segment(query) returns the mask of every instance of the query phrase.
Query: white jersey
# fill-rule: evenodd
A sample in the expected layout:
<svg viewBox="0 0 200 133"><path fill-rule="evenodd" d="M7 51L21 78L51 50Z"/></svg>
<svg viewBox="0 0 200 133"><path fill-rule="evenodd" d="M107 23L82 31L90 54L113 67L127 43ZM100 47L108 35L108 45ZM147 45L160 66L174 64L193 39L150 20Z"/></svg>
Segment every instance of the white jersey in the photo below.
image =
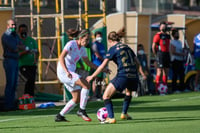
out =
<svg viewBox="0 0 200 133"><path fill-rule="evenodd" d="M65 58L65 61L67 69L72 72L75 72L76 68L76 64L78 60L82 57L87 57L87 55L85 47L81 47L79 48L77 44L76 40L71 40L73 41L69 41L65 46L63 50L66 50L68 54L67 55Z"/></svg>
<svg viewBox="0 0 200 133"><path fill-rule="evenodd" d="M171 46L172 44L175 48L177 53L183 53L182 42L179 40L171 40L170 44L171 42ZM172 54L171 57L171 61L176 60L174 59L181 61L185 60L184 59L184 57L183 56L175 55Z"/></svg>
<svg viewBox="0 0 200 133"><path fill-rule="evenodd" d="M60 81L66 86L69 91L72 91L78 88L74 88L74 85L76 81L80 78L80 74L79 76L76 72L75 74L76 66L76 64L78 60L82 57L87 57L87 55L85 47L81 47L79 48L77 44L76 40L71 40L73 41L69 41L65 46L63 50L66 50L68 54L65 57L65 63L67 68L70 72L72 75L72 79L69 78L63 68L60 64L60 62L58 62L57 71L57 75ZM80 89L79 87L78 89Z"/></svg>

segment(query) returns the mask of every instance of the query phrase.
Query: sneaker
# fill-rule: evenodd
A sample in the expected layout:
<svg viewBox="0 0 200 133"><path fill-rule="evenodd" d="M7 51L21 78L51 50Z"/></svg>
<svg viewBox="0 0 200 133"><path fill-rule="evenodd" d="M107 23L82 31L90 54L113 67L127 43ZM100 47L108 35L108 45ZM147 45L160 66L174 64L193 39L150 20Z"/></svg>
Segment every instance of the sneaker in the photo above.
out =
<svg viewBox="0 0 200 133"><path fill-rule="evenodd" d="M116 122L115 118L106 118L106 120L102 123L107 124L115 124Z"/></svg>
<svg viewBox="0 0 200 133"><path fill-rule="evenodd" d="M90 119L86 112L87 111L83 110L79 109L81 110L77 111L77 115L83 119L83 120L87 121L91 121L91 117Z"/></svg>
<svg viewBox="0 0 200 133"><path fill-rule="evenodd" d="M61 114L57 114L55 118L55 122L70 122L64 118L66 117L59 115Z"/></svg>
<svg viewBox="0 0 200 133"><path fill-rule="evenodd" d="M123 114L123 112L120 117L122 120L132 120L132 117L127 114Z"/></svg>

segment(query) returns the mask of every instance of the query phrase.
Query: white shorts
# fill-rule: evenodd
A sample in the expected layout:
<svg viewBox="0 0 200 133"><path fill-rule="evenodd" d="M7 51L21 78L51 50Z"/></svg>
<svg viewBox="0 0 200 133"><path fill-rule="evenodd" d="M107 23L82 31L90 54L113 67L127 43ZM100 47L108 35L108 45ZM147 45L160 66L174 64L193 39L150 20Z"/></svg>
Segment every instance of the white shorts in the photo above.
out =
<svg viewBox="0 0 200 133"><path fill-rule="evenodd" d="M76 91L74 90L79 90L82 88L79 86L75 85L75 82L79 79L80 79L81 76L74 72L72 72L70 71L71 75L72 73L72 79L69 78L66 73L61 67L62 66L58 66L57 69L57 74L58 78L65 86L69 92Z"/></svg>

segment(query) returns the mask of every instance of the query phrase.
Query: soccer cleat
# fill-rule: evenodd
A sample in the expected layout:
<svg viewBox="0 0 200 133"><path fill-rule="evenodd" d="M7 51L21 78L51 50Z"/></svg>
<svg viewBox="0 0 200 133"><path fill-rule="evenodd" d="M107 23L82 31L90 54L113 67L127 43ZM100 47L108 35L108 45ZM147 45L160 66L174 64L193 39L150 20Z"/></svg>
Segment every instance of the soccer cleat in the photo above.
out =
<svg viewBox="0 0 200 133"><path fill-rule="evenodd" d="M106 120L102 123L107 124L115 124L116 122L115 118L106 118Z"/></svg>
<svg viewBox="0 0 200 133"><path fill-rule="evenodd" d="M132 120L132 117L127 114L124 114L122 113L120 118L123 120Z"/></svg>
<svg viewBox="0 0 200 133"><path fill-rule="evenodd" d="M61 114L57 114L55 118L55 122L70 122L64 118L66 117L59 115Z"/></svg>
<svg viewBox="0 0 200 133"><path fill-rule="evenodd" d="M91 117L90 119L86 112L87 111L83 110L79 109L81 110L77 111L77 115L80 117L85 121L92 121Z"/></svg>

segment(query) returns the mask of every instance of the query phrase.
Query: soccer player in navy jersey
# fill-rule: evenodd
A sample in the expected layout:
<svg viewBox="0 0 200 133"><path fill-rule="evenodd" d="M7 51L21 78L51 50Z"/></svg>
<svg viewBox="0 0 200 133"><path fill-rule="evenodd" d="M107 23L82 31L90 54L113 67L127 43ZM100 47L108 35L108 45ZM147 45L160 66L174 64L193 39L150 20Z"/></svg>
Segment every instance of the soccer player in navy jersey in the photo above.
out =
<svg viewBox="0 0 200 133"><path fill-rule="evenodd" d="M89 82L92 80L107 66L108 62L112 60L117 66L117 75L111 80L106 89L103 96L104 103L106 108L108 112L108 117L105 122L106 123L116 123L116 121L114 117L113 105L112 104L111 98L116 91L122 92L125 88L126 90L126 94L124 99L122 112L121 117L121 119L131 119L131 118L127 113L132 96L131 97L131 92L137 90L139 81L138 77L137 64L139 67L139 71L145 80L147 78L146 77L142 70L142 68L135 54L131 48L127 45L120 42L121 38L119 34L114 31L113 31L109 33L108 37L108 41L111 45L111 47L106 55L106 56L103 62L98 68L92 75L87 77L87 81Z"/></svg>

